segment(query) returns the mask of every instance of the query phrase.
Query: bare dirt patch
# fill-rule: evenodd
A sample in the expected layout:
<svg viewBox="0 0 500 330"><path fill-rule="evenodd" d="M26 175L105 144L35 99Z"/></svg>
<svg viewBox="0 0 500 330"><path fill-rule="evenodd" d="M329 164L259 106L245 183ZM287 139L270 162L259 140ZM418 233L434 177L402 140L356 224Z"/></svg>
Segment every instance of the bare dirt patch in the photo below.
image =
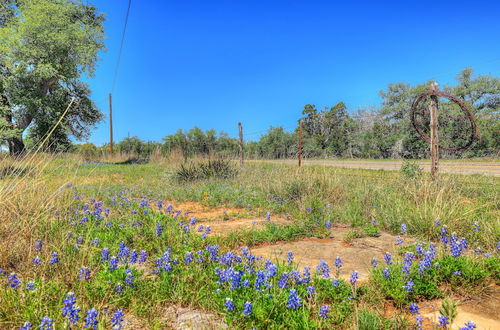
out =
<svg viewBox="0 0 500 330"><path fill-rule="evenodd" d="M315 270L321 259L328 263L330 267L332 275L333 271L334 260L338 256L342 259L343 265L340 272L340 277L344 279L348 279L351 273L356 270L359 274L361 280L366 280L368 277L372 259L376 257L380 263L383 259L383 254L386 252L394 253L396 237L387 233L383 233L378 237L371 237L355 238L348 242L344 241L343 239L350 229L338 227L332 229L332 237L328 238L308 238L290 242L281 242L271 245L264 245L252 249L252 253L265 259L278 260L283 262L287 260L287 252L292 251L294 255L294 263L301 268L306 266L311 268L311 270Z"/></svg>
<svg viewBox="0 0 500 330"><path fill-rule="evenodd" d="M229 218L242 216L248 213L245 209L234 208L230 208L212 207L203 205L197 202L183 202L167 201L163 201L164 206L172 205L174 210L181 210L184 215L187 211L187 215L191 217L193 216L201 220L221 220L225 218Z"/></svg>
<svg viewBox="0 0 500 330"><path fill-rule="evenodd" d="M463 327L466 322L474 321L478 330L489 329L500 329L500 319L498 311L500 310L500 287L497 285L493 285L486 291L486 295L482 297L476 297L466 300L459 300L458 315L451 328ZM418 304L421 306L421 312L424 318L426 329L433 329L431 324L436 324L439 316L439 310L441 306L441 300L434 300Z"/></svg>

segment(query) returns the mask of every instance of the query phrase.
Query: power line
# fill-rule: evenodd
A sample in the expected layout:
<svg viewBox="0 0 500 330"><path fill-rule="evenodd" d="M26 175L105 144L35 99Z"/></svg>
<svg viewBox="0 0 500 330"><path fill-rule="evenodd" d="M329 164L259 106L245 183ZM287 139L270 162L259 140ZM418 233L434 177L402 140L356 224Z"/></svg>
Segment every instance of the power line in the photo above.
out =
<svg viewBox="0 0 500 330"><path fill-rule="evenodd" d="M111 92L114 92L114 88L115 88L117 76L121 60L121 58L127 27L131 4L131 0L129 0L125 19L125 23L123 28L120 46L117 61L113 78L113 80Z"/></svg>

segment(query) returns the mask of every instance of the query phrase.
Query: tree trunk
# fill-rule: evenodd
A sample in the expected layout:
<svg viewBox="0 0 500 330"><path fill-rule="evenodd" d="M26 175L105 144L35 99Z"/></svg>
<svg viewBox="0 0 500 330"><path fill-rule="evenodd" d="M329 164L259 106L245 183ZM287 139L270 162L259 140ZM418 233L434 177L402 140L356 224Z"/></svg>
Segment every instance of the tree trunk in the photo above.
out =
<svg viewBox="0 0 500 330"><path fill-rule="evenodd" d="M15 136L17 137L12 137L8 139L8 143L10 155L13 156L17 156L25 152L25 146L21 136Z"/></svg>

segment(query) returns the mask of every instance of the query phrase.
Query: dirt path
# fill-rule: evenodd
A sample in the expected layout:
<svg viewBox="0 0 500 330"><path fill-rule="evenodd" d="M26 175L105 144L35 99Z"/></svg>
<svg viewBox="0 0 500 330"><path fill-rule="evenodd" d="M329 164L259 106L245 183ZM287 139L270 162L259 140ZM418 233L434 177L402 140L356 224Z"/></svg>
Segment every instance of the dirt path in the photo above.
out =
<svg viewBox="0 0 500 330"><path fill-rule="evenodd" d="M380 161L358 160L304 160L303 165L319 165L361 169L386 170L400 170L403 161L397 160ZM500 162L467 162L452 161L448 162L440 162L440 171L444 173L463 174L481 174L495 176L500 176ZM426 171L430 171L430 161L418 161L417 164ZM272 162L279 163L296 164L297 160L266 160L262 162Z"/></svg>

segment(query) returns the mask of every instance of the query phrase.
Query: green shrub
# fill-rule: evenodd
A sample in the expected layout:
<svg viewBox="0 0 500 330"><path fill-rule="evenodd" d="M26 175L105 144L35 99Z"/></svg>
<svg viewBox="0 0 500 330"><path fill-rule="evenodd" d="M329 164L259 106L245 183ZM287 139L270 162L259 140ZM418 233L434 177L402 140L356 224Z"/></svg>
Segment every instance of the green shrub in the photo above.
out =
<svg viewBox="0 0 500 330"><path fill-rule="evenodd" d="M221 159L204 162L196 163L183 164L176 170L175 175L176 179L181 182L189 182L193 181L213 178L218 179L228 179L234 177L239 172L235 167L230 161Z"/></svg>
<svg viewBox="0 0 500 330"><path fill-rule="evenodd" d="M405 160L400 170L404 177L405 177L409 179L414 179L420 177L422 174L422 169L416 162L412 161Z"/></svg>

